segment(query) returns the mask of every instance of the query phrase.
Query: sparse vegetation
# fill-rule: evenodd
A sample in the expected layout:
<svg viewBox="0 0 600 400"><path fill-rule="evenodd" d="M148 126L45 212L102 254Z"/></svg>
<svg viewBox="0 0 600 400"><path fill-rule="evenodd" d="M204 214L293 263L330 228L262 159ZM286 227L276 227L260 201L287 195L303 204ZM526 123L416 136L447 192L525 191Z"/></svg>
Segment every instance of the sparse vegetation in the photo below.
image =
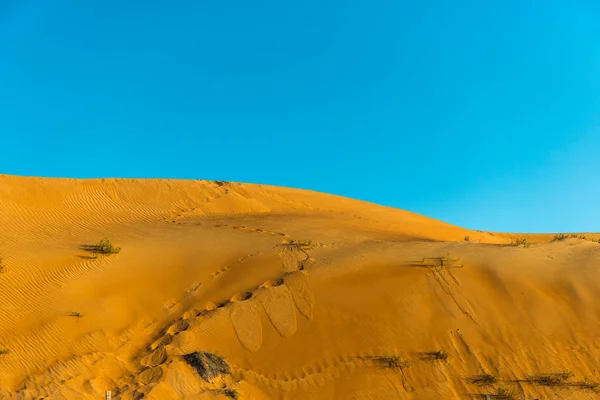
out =
<svg viewBox="0 0 600 400"><path fill-rule="evenodd" d="M471 377L469 380L470 383L475 384L481 386L490 386L494 385L498 381L496 377L488 373L480 375Z"/></svg>
<svg viewBox="0 0 600 400"><path fill-rule="evenodd" d="M310 248L312 245L312 240L291 240L288 244L288 245L300 247L298 248Z"/></svg>
<svg viewBox="0 0 600 400"><path fill-rule="evenodd" d="M6 271L6 267L1 256L0 257L0 274L5 272Z"/></svg>
<svg viewBox="0 0 600 400"><path fill-rule="evenodd" d="M311 249L313 245L312 240L289 240L275 246L278 250L280 255L293 254L297 251L303 253L306 258L300 262L300 269L304 269L303 263L311 258L310 257L307 251Z"/></svg>
<svg viewBox="0 0 600 400"><path fill-rule="evenodd" d="M599 387L600 389L600 384L589 380L588 378L584 378L583 381L574 383L571 385L584 389L592 390L593 391L597 391Z"/></svg>
<svg viewBox="0 0 600 400"><path fill-rule="evenodd" d="M563 373L543 374L528 377L525 381L526 382L539 385L546 386L557 386L566 384L568 380L572 377L572 372L561 372Z"/></svg>
<svg viewBox="0 0 600 400"><path fill-rule="evenodd" d="M79 318L82 318L84 316L83 313L79 312L69 312L65 314L68 316Z"/></svg>
<svg viewBox="0 0 600 400"><path fill-rule="evenodd" d="M555 235L552 241L559 241L564 240L568 238L568 235L561 233Z"/></svg>
<svg viewBox="0 0 600 400"><path fill-rule="evenodd" d="M469 242L470 240L470 236L465 236L464 239L464 241Z"/></svg>
<svg viewBox="0 0 600 400"><path fill-rule="evenodd" d="M517 247L521 247L526 248L530 247L533 244L529 242L528 242L526 238L518 238L511 244Z"/></svg>
<svg viewBox="0 0 600 400"><path fill-rule="evenodd" d="M442 361L446 360L449 356L447 352L443 349L438 350L429 352L421 353L420 359L426 361Z"/></svg>
<svg viewBox="0 0 600 400"><path fill-rule="evenodd" d="M458 264L460 260L457 258L453 258L449 254L439 257L424 257L419 265L426 267L449 267L460 268L463 266Z"/></svg>
<svg viewBox="0 0 600 400"><path fill-rule="evenodd" d="M104 237L98 244L92 245L85 245L81 246L83 250L87 251L97 256L98 254L105 255L118 254L122 248L116 246L110 242L110 240Z"/></svg>
<svg viewBox="0 0 600 400"><path fill-rule="evenodd" d="M230 369L228 365L224 360L224 359L214 354L206 352L195 352L193 353L184 355L183 358L188 364L194 368L203 379L209 382L220 375L230 374Z"/></svg>
<svg viewBox="0 0 600 400"><path fill-rule="evenodd" d="M410 366L410 362L404 360L398 356L375 356L371 357L366 357L375 363L375 365L381 368L401 370Z"/></svg>
<svg viewBox="0 0 600 400"><path fill-rule="evenodd" d="M3 355L5 355L9 353L9 350L5 348L0 348L0 356Z"/></svg>

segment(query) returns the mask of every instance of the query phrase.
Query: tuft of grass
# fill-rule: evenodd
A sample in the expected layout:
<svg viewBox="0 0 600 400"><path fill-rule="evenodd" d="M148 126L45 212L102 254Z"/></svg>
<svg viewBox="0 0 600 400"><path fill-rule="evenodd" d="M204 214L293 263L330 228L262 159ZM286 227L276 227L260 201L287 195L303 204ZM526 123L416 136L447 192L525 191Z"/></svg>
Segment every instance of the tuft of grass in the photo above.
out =
<svg viewBox="0 0 600 400"><path fill-rule="evenodd" d="M596 391L600 388L600 384L589 380L588 378L584 378L583 381L573 383L572 385L580 388L585 389L591 390L595 392Z"/></svg>
<svg viewBox="0 0 600 400"><path fill-rule="evenodd" d="M439 257L425 257L421 260L420 265L424 267L447 267L462 268L462 265L458 264L460 260L457 258L453 258L449 254Z"/></svg>
<svg viewBox="0 0 600 400"><path fill-rule="evenodd" d="M446 361L449 356L447 352L443 349L422 353L420 359L426 361Z"/></svg>
<svg viewBox="0 0 600 400"><path fill-rule="evenodd" d="M474 376L470 378L469 377L469 382L480 386L491 386L497 383L498 379L494 376L490 374L485 373L485 374Z"/></svg>
<svg viewBox="0 0 600 400"><path fill-rule="evenodd" d="M229 365L225 361L224 359L214 354L207 352L196 352L184 355L183 354L183 359L198 372L198 373L205 381L210 382L215 378L221 375L227 375L231 374Z"/></svg>
<svg viewBox="0 0 600 400"><path fill-rule="evenodd" d="M404 360L398 356L375 356L366 358L376 363L374 364L382 368L398 370L401 370L410 366L410 362Z"/></svg>
<svg viewBox="0 0 600 400"><path fill-rule="evenodd" d="M465 242L469 242L470 240L470 236L465 236L464 239Z"/></svg>
<svg viewBox="0 0 600 400"><path fill-rule="evenodd" d="M2 273L6 272L6 267L3 260L1 256L0 257L0 273Z"/></svg>
<svg viewBox="0 0 600 400"><path fill-rule="evenodd" d="M83 313L79 312L69 312L65 314L68 316L79 318L81 318L85 315Z"/></svg>
<svg viewBox="0 0 600 400"><path fill-rule="evenodd" d="M292 246L296 246L300 248L310 248L312 245L312 240L291 240L288 244Z"/></svg>
<svg viewBox="0 0 600 400"><path fill-rule="evenodd" d="M564 240L568 238L568 235L561 233L560 234L556 234L551 242L558 241Z"/></svg>
<svg viewBox="0 0 600 400"><path fill-rule="evenodd" d="M5 355L9 353L9 349L5 348L0 348L0 355Z"/></svg>
<svg viewBox="0 0 600 400"><path fill-rule="evenodd" d="M98 244L92 245L85 245L81 246L83 250L90 252L95 255L100 254L104 255L117 254L120 252L121 248L116 246L112 243L111 243L109 239L103 238Z"/></svg>
<svg viewBox="0 0 600 400"><path fill-rule="evenodd" d="M528 242L526 238L518 238L511 244L517 247L521 247L526 248L530 247L533 244L529 242Z"/></svg>
<svg viewBox="0 0 600 400"><path fill-rule="evenodd" d="M529 383L534 384L545 386L558 386L566 384L568 380L572 377L572 373L568 371L567 372L548 374L542 374L528 377L525 381Z"/></svg>

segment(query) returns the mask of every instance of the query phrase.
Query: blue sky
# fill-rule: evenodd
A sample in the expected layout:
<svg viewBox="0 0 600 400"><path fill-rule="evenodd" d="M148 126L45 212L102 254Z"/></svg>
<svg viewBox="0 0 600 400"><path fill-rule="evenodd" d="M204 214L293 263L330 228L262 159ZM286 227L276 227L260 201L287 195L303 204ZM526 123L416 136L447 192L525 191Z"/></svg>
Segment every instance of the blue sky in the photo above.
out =
<svg viewBox="0 0 600 400"><path fill-rule="evenodd" d="M413 211L472 229L523 232L600 231L600 4L596 1L435 1L366 0L281 2L272 0L244 1L149 1L0 0L0 173L66 177L152 177L229 180L305 188L367 200Z"/></svg>

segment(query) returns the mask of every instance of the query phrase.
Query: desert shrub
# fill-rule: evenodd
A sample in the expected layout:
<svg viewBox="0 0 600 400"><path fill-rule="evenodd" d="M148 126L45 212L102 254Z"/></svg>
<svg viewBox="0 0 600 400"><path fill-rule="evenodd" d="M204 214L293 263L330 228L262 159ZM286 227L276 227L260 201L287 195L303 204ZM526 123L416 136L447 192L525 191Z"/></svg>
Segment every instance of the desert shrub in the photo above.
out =
<svg viewBox="0 0 600 400"><path fill-rule="evenodd" d="M459 268L463 266L458 263L460 258L455 258L450 256L450 254L439 257L425 257L420 261L420 266L427 267L457 267Z"/></svg>
<svg viewBox="0 0 600 400"><path fill-rule="evenodd" d="M84 316L83 313L79 312L73 312L75 311L66 313L67 317L68 316L79 318L82 318Z"/></svg>
<svg viewBox="0 0 600 400"><path fill-rule="evenodd" d="M230 374L230 369L228 365L224 360L224 359L214 354L206 352L195 352L193 353L184 355L183 358L188 364L194 368L203 379L209 382L220 375Z"/></svg>
<svg viewBox="0 0 600 400"><path fill-rule="evenodd" d="M9 353L9 350L5 348L0 348L0 355L5 355Z"/></svg>
<svg viewBox="0 0 600 400"><path fill-rule="evenodd" d="M0 273L4 273L6 271L6 267L3 260L1 256L0 257Z"/></svg>
<svg viewBox="0 0 600 400"><path fill-rule="evenodd" d="M600 384L597 383L589 380L588 378L584 378L583 381L574 383L573 386L576 386L581 388L590 390L595 391L600 387Z"/></svg>
<svg viewBox="0 0 600 400"><path fill-rule="evenodd" d="M565 384L570 377L572 376L572 372L561 372L563 373L543 374L528 377L525 381L529 383L545 386L557 386Z"/></svg>
<svg viewBox="0 0 600 400"><path fill-rule="evenodd" d="M527 248L531 246L531 243L526 240L528 239L524 238L517 238L513 244L515 246L520 247Z"/></svg>
<svg viewBox="0 0 600 400"><path fill-rule="evenodd" d="M482 386L489 386L494 385L498 381L496 377L488 373L480 375L471 377L469 380L470 383L475 384Z"/></svg>
<svg viewBox="0 0 600 400"><path fill-rule="evenodd" d="M449 356L447 352L443 349L422 353L420 359L426 361L441 361L446 360Z"/></svg>
<svg viewBox="0 0 600 400"><path fill-rule="evenodd" d="M568 235L561 233L555 235L552 241L557 241L564 240L568 238Z"/></svg>
<svg viewBox="0 0 600 400"><path fill-rule="evenodd" d="M464 239L464 241L469 242L470 240L470 236L465 236Z"/></svg>
<svg viewBox="0 0 600 400"><path fill-rule="evenodd" d="M104 237L98 244L92 245L84 245L81 247L85 250L94 254L100 254L105 255L116 254L120 252L121 248L116 246L110 242L110 240Z"/></svg>
<svg viewBox="0 0 600 400"><path fill-rule="evenodd" d="M372 357L367 357L367 359L373 361L375 365L381 368L402 370L402 369L410 366L410 362L404 361L401 357L397 356L374 356Z"/></svg>
<svg viewBox="0 0 600 400"><path fill-rule="evenodd" d="M291 240L288 244L291 246L296 246L299 248L310 248L312 245L312 240Z"/></svg>

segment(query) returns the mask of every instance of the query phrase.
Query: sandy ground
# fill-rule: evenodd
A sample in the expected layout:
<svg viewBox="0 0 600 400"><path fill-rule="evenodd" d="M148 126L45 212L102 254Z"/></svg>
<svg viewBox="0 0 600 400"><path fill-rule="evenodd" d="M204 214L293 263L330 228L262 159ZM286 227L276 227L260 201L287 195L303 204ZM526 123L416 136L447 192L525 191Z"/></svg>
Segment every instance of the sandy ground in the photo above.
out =
<svg viewBox="0 0 600 400"><path fill-rule="evenodd" d="M0 180L0 254L3 268L0 274L0 399L104 399L105 391L111 390L115 399L469 399L489 394L508 399L591 399L600 398L600 235L552 241L554 235L522 235L470 231L408 212L321 193L259 185L207 181L42 179L1 175ZM98 243L104 237L122 248L118 254L96 256L80 246ZM529 247L510 244L523 237L533 244Z"/></svg>

